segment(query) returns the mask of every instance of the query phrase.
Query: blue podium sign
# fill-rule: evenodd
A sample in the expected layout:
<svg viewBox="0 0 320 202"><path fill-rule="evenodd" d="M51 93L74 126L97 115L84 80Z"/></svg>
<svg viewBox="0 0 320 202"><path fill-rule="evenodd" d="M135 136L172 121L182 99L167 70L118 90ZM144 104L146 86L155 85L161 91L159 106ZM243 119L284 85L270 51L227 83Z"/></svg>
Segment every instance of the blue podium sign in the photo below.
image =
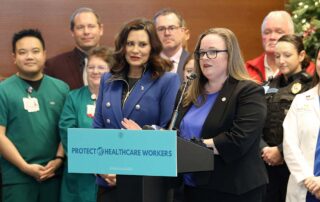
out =
<svg viewBox="0 0 320 202"><path fill-rule="evenodd" d="M131 130L109 129L70 128L68 131L68 168L70 173L86 173L109 174L135 175L152 176L177 176L177 140L175 131L159 130Z"/></svg>

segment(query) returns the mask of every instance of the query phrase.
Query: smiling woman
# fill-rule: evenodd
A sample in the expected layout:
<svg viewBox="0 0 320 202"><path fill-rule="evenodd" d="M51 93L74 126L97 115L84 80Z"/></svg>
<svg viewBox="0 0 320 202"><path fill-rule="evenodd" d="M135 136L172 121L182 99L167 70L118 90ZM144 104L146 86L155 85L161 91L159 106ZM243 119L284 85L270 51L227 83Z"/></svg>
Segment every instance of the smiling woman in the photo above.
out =
<svg viewBox="0 0 320 202"><path fill-rule="evenodd" d="M103 75L99 91L95 116L93 126L95 128L104 128L117 129L126 128L126 124L128 120L133 121L139 126L150 125L157 125L164 128L170 120L173 109L175 98L180 84L180 80L178 75L174 73L165 72L170 64L170 62L160 57L162 46L152 22L144 19L136 19L125 24L116 38L114 55L115 63L111 69L111 73ZM122 176L117 176L116 181L125 190L125 194L121 193L117 195L116 201L142 202L142 191L141 186L143 178L135 176L126 177ZM102 178L98 176L99 189L104 191L107 195L111 195L112 190L119 190L118 188L114 188L115 180L113 175L106 175L106 181ZM167 192L162 195L164 201L166 202Z"/></svg>
<svg viewBox="0 0 320 202"><path fill-rule="evenodd" d="M151 47L149 40L148 33L144 30L138 30L136 31L131 31L128 36L126 47L126 52L125 57L130 67L128 77L131 78L140 78L141 76L142 70L150 55Z"/></svg>
<svg viewBox="0 0 320 202"><path fill-rule="evenodd" d="M65 102L60 118L59 124L61 141L66 155L68 154L68 134L67 132L68 128L90 128L94 117L95 107L101 77L105 72L109 72L110 67L113 65L112 49L101 46L91 50L88 57L88 65L85 69L87 73L88 86L83 86L82 88L76 89L70 92ZM60 198L61 202L76 202L81 201L85 198L87 202L97 202L97 186L95 182L96 178L94 174L84 174L68 173L68 162L66 162L64 166L64 174L62 179L61 196ZM86 150L82 148L76 150L72 150L71 152L80 153L89 153L96 152L93 150Z"/></svg>

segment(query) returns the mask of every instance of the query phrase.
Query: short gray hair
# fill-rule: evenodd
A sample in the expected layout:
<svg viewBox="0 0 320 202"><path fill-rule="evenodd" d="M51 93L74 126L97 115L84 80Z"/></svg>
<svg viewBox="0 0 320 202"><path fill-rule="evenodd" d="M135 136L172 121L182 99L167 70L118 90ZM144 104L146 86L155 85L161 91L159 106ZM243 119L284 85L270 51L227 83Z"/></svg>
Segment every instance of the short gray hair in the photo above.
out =
<svg viewBox="0 0 320 202"><path fill-rule="evenodd" d="M289 29L289 33L286 34L294 34L294 24L290 14L286 11L282 10L277 10L279 11L272 11L268 13L268 14L264 19L261 26L261 32L263 32L265 27L266 22L269 18L277 16L282 16L280 17L285 18L288 24L287 24Z"/></svg>

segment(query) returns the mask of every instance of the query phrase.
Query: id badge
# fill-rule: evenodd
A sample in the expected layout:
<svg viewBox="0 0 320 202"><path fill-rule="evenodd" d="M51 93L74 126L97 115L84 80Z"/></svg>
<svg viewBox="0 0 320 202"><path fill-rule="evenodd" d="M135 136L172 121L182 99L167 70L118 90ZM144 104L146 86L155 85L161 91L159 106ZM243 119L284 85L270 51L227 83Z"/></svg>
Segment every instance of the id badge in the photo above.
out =
<svg viewBox="0 0 320 202"><path fill-rule="evenodd" d="M37 98L33 98L29 97L31 98L23 98L24 109L28 111L29 112L35 112L40 111L39 104Z"/></svg>
<svg viewBox="0 0 320 202"><path fill-rule="evenodd" d="M95 113L95 105L87 105L87 115L88 117L93 118Z"/></svg>

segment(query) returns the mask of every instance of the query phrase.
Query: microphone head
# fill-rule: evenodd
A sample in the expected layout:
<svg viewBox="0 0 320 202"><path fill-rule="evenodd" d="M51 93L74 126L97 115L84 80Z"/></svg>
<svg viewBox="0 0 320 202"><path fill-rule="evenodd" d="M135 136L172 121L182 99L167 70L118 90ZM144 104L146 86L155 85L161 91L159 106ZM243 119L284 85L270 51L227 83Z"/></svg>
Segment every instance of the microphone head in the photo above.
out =
<svg viewBox="0 0 320 202"><path fill-rule="evenodd" d="M195 80L193 79L197 78L197 74L193 72L191 72L187 77L188 80Z"/></svg>
<svg viewBox="0 0 320 202"><path fill-rule="evenodd" d="M150 125L145 125L141 128L144 130L156 130Z"/></svg>
<svg viewBox="0 0 320 202"><path fill-rule="evenodd" d="M159 126L155 125L145 125L141 128L144 130L165 130Z"/></svg>

